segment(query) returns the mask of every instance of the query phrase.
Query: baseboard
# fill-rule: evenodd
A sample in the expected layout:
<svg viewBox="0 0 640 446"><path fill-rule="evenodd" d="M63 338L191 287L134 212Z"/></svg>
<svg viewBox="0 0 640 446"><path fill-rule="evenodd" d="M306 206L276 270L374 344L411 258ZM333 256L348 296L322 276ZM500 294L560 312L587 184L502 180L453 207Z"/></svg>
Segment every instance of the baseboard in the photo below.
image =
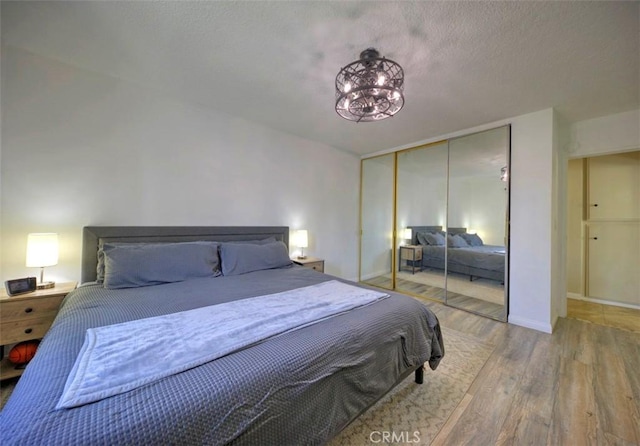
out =
<svg viewBox="0 0 640 446"><path fill-rule="evenodd" d="M509 315L508 319L508 323L515 325L524 327L551 334L552 332L552 328L551 324L547 324L537 321L529 319L511 315Z"/></svg>
<svg viewBox="0 0 640 446"><path fill-rule="evenodd" d="M640 305L636 305L630 304L614 301L603 299L587 297L576 293L567 293L567 297L575 300L579 300L588 302L601 304L621 307L640 310Z"/></svg>

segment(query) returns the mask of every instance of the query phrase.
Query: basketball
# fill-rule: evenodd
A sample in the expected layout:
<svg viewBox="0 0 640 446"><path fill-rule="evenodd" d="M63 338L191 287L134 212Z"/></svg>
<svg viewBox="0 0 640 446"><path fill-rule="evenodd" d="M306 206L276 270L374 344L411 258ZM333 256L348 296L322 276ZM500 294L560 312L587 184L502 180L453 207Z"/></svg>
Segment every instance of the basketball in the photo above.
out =
<svg viewBox="0 0 640 446"><path fill-rule="evenodd" d="M40 341L26 341L16 344L10 351L8 357L9 361L17 365L27 364L34 356Z"/></svg>

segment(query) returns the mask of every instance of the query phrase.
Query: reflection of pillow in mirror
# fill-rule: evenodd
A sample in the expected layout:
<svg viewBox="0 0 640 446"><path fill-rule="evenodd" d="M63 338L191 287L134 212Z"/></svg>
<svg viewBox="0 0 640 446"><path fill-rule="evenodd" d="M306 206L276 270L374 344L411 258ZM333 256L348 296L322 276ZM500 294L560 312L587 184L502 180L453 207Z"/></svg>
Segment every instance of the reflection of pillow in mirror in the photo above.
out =
<svg viewBox="0 0 640 446"><path fill-rule="evenodd" d="M466 241L469 246L475 247L479 246L483 246L483 242L482 240L477 234L461 233L460 236Z"/></svg>
<svg viewBox="0 0 640 446"><path fill-rule="evenodd" d="M425 234L426 240L427 240L429 245L440 246L446 245L445 244L445 240L444 236L439 233L427 233Z"/></svg>
<svg viewBox="0 0 640 446"><path fill-rule="evenodd" d="M429 245L429 240L428 242L426 235L428 234L425 232L417 232L416 235L416 237L418 244L423 245Z"/></svg>
<svg viewBox="0 0 640 446"><path fill-rule="evenodd" d="M455 234L457 235L447 237L447 246L453 248L460 248L469 247L469 246L465 240L459 234Z"/></svg>

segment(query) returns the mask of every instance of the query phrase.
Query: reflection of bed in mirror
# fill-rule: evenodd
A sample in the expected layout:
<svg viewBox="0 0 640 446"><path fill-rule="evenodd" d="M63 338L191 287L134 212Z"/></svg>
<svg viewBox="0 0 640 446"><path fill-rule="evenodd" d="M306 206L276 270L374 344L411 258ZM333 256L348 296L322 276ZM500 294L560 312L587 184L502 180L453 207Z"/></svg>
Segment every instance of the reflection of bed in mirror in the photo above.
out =
<svg viewBox="0 0 640 446"><path fill-rule="evenodd" d="M449 242L449 248L447 256L448 272L468 275L470 280L477 278L489 279L504 282L505 274L505 247L496 245L485 245L476 234L468 234L466 228L448 228L446 236L454 239L447 240L441 226L408 226L412 231L412 244L422 246L422 267L445 270L445 251Z"/></svg>

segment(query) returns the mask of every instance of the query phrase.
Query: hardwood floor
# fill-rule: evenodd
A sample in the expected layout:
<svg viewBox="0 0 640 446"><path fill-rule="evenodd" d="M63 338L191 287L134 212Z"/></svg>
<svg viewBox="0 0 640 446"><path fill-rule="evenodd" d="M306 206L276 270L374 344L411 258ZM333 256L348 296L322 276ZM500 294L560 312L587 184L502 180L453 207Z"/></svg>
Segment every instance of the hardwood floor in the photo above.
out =
<svg viewBox="0 0 640 446"><path fill-rule="evenodd" d="M432 444L441 445L640 445L640 334L625 330L570 318L559 319L553 335L495 321L448 307L438 303L424 301L437 315L442 325L469 334L495 345L495 349L463 399Z"/></svg>
<svg viewBox="0 0 640 446"><path fill-rule="evenodd" d="M586 321L601 325L624 329L638 333L640 333L640 310L610 305L606 305L582 300L572 299L567 299L567 317Z"/></svg>

